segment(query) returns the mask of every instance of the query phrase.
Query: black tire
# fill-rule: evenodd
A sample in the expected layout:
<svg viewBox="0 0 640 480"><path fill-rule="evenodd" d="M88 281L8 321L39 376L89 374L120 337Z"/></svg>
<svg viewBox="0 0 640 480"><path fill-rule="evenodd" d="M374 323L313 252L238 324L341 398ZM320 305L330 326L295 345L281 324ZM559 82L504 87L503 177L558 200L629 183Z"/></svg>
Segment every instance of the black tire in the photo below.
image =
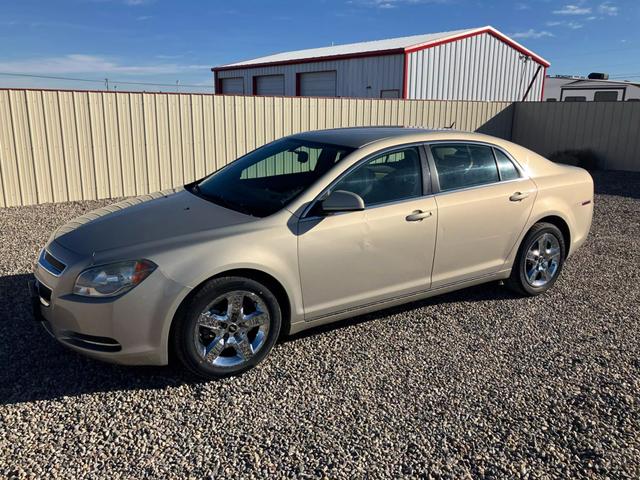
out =
<svg viewBox="0 0 640 480"><path fill-rule="evenodd" d="M189 371L205 379L218 379L241 374L254 367L267 356L275 344L279 336L282 322L281 308L275 296L268 288L256 281L242 277L220 277L208 281L188 302L181 310L176 317L172 335L172 342L174 351L178 359ZM217 366L205 360L197 350L196 342L194 338L197 323L200 316L216 298L235 291L244 291L257 295L267 308L269 316L269 329L263 344L250 359L238 366ZM202 327L197 327L200 332Z"/></svg>
<svg viewBox="0 0 640 480"><path fill-rule="evenodd" d="M544 222L540 222L535 224L529 231L523 240L520 246L509 278L506 283L509 288L522 295L529 296L535 296L544 293L554 285L560 274L566 257L566 246L564 237L562 233L555 225ZM527 279L526 268L526 259L527 253L537 240L544 234L550 234L557 240L560 251L560 255L557 268L549 281L543 285L539 286L534 285Z"/></svg>

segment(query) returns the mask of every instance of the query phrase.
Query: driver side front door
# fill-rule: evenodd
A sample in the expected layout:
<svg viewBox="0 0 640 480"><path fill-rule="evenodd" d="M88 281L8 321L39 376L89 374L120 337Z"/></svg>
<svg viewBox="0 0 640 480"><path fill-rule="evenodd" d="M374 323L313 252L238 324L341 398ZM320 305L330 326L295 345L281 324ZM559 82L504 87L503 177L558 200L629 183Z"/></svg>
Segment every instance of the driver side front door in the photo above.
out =
<svg viewBox="0 0 640 480"><path fill-rule="evenodd" d="M312 321L334 314L427 290L430 286L430 277L435 246L437 215L435 200L426 189L423 179L426 163L422 149L415 145L377 155L345 174L330 190L348 190L362 196L366 210L328 215L313 215L300 219L298 241L299 264L306 321Z"/></svg>

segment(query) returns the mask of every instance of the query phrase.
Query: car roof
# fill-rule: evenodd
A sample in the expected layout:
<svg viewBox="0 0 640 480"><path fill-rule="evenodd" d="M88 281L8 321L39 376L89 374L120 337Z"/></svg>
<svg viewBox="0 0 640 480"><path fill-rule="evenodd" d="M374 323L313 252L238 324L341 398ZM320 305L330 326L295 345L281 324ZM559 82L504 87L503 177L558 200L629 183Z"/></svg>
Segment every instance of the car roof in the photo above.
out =
<svg viewBox="0 0 640 480"><path fill-rule="evenodd" d="M295 134L290 137L294 138L309 141L359 148L376 141L393 138L399 141L404 137L422 133L425 134L437 132L443 130L432 130L428 129L394 126L392 127L386 126L384 127L357 127L341 128L312 131Z"/></svg>

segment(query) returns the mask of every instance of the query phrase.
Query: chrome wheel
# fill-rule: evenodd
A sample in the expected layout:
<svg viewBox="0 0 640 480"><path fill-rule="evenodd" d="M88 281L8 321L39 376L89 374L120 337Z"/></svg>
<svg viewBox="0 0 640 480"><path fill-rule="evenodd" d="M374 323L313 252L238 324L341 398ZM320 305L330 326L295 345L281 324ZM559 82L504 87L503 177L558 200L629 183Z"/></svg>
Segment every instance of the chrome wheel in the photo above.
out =
<svg viewBox="0 0 640 480"><path fill-rule="evenodd" d="M525 273L525 277L528 283L534 287L543 287L553 280L558 272L561 259L561 248L558 240L552 233L543 233L532 242L528 248L524 264Z"/></svg>
<svg viewBox="0 0 640 480"><path fill-rule="evenodd" d="M259 296L252 292L242 290L238 290L221 295L208 305L197 319L194 334L195 347L200 357L200 361L219 367L236 367L246 363L261 350L267 339L271 322L269 311L265 303Z"/></svg>

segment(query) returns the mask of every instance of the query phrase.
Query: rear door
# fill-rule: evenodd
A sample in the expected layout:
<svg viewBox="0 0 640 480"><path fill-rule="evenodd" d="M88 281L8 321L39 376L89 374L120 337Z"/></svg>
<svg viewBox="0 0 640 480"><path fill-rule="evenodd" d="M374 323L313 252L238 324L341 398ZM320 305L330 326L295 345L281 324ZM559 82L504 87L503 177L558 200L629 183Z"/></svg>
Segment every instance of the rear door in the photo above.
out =
<svg viewBox="0 0 640 480"><path fill-rule="evenodd" d="M438 212L437 242L432 277L432 289L492 274L501 270L524 228L532 209L536 193L535 184L522 173L510 157L501 150L485 144L445 142L431 144L428 149L430 165L439 192L436 196Z"/></svg>

